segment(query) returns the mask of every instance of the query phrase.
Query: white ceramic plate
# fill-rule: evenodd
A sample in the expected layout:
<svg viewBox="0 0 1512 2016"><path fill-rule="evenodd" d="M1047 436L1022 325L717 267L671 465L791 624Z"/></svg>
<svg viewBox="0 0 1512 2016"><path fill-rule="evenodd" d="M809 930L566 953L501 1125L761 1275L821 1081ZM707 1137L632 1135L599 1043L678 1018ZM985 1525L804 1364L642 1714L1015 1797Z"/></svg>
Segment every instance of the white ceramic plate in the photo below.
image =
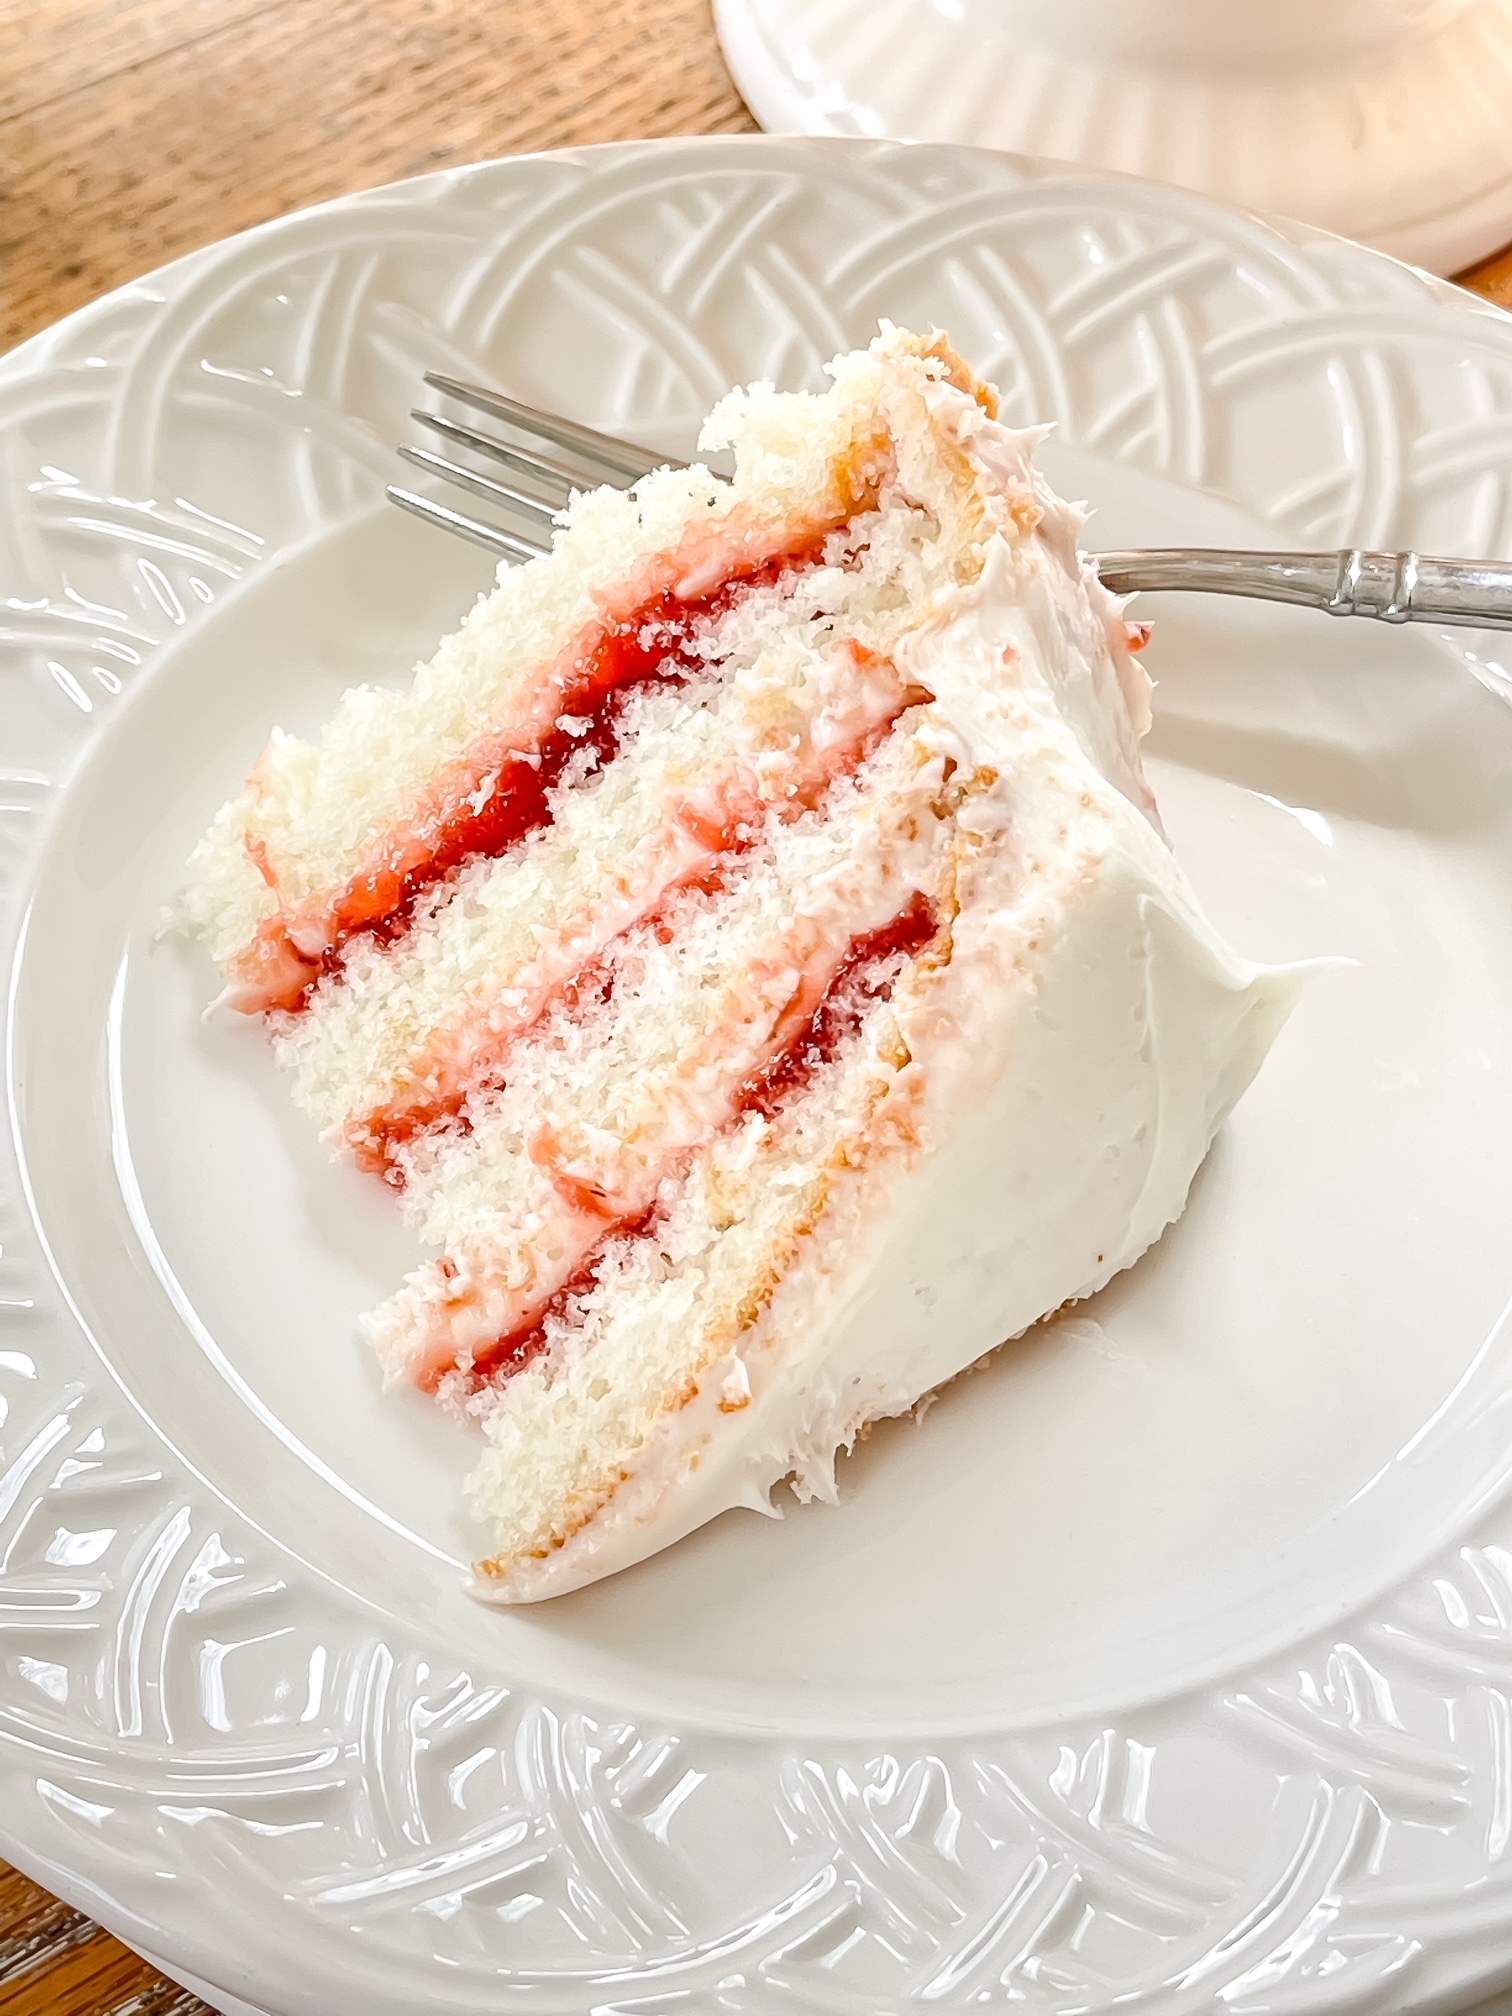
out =
<svg viewBox="0 0 1512 2016"><path fill-rule="evenodd" d="M0 757L11 1133L0 1154L0 1847L182 1974L256 2009L872 2015L927 2008L1396 2011L1437 2006L1512 1974L1512 1188L1512 724L1496 642L1177 599L1159 609L1153 774L1179 850L1223 928L1256 956L1345 955L1311 990L1159 1251L1097 1301L1017 1346L845 1465L843 1503L770 1523L736 1513L643 1568L580 1596L501 1616L464 1593L463 1433L416 1396L383 1396L351 1325L411 1258L385 1197L309 1139L252 1028L199 1024L209 970L155 931L191 842L277 722L308 729L352 680L399 678L486 579L487 562L380 501L423 366L447 367L675 450L732 380L806 381L879 317L945 325L1019 418L1056 417L1052 478L1095 499L1103 541L1394 542L1457 552L1512 551L1512 322L1376 256L1158 189L949 150L761 140L663 143L492 164L336 203L207 250L82 312L0 364L0 530L5 558Z"/></svg>

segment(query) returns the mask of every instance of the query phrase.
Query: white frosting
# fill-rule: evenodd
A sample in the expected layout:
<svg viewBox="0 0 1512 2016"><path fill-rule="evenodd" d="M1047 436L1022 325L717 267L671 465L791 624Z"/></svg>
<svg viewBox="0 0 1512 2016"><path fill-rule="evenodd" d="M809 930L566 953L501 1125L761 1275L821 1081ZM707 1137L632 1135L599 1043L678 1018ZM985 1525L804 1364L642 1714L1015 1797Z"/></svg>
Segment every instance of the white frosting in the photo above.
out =
<svg viewBox="0 0 1512 2016"><path fill-rule="evenodd" d="M790 1474L801 1497L835 1498L834 1458L867 1421L899 1413L1065 1301L1091 1294L1140 1256L1183 1210L1190 1182L1224 1116L1249 1081L1292 1002L1292 976L1248 967L1132 875L1118 877L1066 944L1021 1025L1024 1042L1014 1069L981 1091L972 1120L937 1154L901 1178L839 1284L807 1272L790 1280L770 1314L779 1339L751 1363L734 1351L711 1368L690 1405L661 1421L627 1482L589 1523L549 1557L516 1564L507 1583L482 1592L510 1601L531 1601L571 1590L646 1558L734 1506L772 1512L771 1487ZM742 1372L752 1388L751 1404L727 1411Z"/></svg>
<svg viewBox="0 0 1512 2016"><path fill-rule="evenodd" d="M1236 957L1209 924L1157 828L1136 755L1147 684L1124 648L1117 603L1087 583L1073 543L1078 516L1047 493L1026 459L1032 440L991 423L963 396L939 386L936 414L983 463L994 489L1032 488L1047 513L1038 538L990 541L984 574L905 641L897 662L936 695L919 732L959 766L998 778L972 806L951 962L894 1004L923 1084L922 1153L892 1157L855 1176L754 1329L700 1378L694 1398L658 1423L620 1487L589 1521L547 1557L518 1561L485 1595L524 1602L564 1592L639 1561L733 1506L769 1511L772 1486L789 1476L801 1497L834 1497L834 1456L869 1420L898 1413L1063 1302L1091 1294L1139 1256L1183 1210L1191 1181L1223 1119L1260 1065L1298 990L1298 969L1260 968Z"/></svg>

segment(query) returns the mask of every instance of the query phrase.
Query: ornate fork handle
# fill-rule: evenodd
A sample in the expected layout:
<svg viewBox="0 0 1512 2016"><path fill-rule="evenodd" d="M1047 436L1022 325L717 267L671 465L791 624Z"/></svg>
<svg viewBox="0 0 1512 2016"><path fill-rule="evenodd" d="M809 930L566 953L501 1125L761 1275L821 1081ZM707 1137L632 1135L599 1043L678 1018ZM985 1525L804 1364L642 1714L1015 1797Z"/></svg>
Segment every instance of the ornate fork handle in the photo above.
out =
<svg viewBox="0 0 1512 2016"><path fill-rule="evenodd" d="M1512 629L1512 564L1346 549L1322 554L1179 548L1108 552L1091 555L1103 582L1113 591L1192 591L1288 602L1342 616L1363 616L1394 623L1413 621L1487 629Z"/></svg>

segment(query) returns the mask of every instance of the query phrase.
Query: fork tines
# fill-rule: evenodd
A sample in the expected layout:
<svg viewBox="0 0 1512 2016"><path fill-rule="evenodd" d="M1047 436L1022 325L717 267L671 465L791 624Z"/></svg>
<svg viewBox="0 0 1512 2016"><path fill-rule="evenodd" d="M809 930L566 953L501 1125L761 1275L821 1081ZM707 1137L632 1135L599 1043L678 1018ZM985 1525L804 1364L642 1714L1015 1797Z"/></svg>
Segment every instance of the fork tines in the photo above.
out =
<svg viewBox="0 0 1512 2016"><path fill-rule="evenodd" d="M532 519L539 519L548 525L565 499L547 501L520 489L474 471L429 450L406 445L399 448L401 458L418 467L452 482L476 495L523 512ZM416 412L412 417L427 421L435 417Z"/></svg>
<svg viewBox="0 0 1512 2016"><path fill-rule="evenodd" d="M544 455L526 452L478 429L464 425L441 414L415 407L409 416L451 442L479 453L517 473L545 481L564 498L573 487L581 487L583 475Z"/></svg>
<svg viewBox="0 0 1512 2016"><path fill-rule="evenodd" d="M616 481L626 486L660 466L666 466L666 458L653 456L629 444L573 421L437 372L426 372L425 381L431 388L507 422L529 436L549 441L590 465L596 464L609 474L596 476L597 481Z"/></svg>
<svg viewBox="0 0 1512 2016"><path fill-rule="evenodd" d="M506 440L438 413L413 408L411 417L457 447L501 465L513 480L504 482L430 450L404 446L398 451L407 462L493 503L526 522L512 530L491 524L400 486L388 486L391 500L427 521L515 560L530 558L549 547L551 522L573 490L607 482L624 487L668 461L567 419L441 373L427 372L424 380L433 390L504 422L520 439ZM542 453L538 443L546 442L556 453Z"/></svg>
<svg viewBox="0 0 1512 2016"><path fill-rule="evenodd" d="M546 539L533 540L511 534L402 486L390 484L386 492L389 500L408 512L443 530L456 534L512 561L526 561L546 551Z"/></svg>

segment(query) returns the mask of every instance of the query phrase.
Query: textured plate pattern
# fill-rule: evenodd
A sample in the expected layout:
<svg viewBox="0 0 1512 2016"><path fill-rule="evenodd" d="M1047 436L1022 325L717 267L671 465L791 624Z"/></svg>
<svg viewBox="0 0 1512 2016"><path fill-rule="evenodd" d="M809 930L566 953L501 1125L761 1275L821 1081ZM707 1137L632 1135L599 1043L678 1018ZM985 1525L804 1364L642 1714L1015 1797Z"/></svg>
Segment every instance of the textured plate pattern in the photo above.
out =
<svg viewBox="0 0 1512 2016"><path fill-rule="evenodd" d="M1063 2013L1099 2008L1391 2011L1474 1986L1512 1963L1512 1514L1501 1508L1393 1595L1265 1669L1107 1721L899 1742L633 1724L602 1702L545 1697L520 1673L457 1670L413 1624L362 1606L282 1552L184 1464L124 1396L49 1266L11 1144L0 1151L0 1811L17 1858L186 1971L274 2011L497 2009L506 1966L511 2008L854 2012L1006 2005ZM1058 417L1071 440L1238 503L1298 540L1512 553L1512 323L1343 243L1270 230L1173 194L945 150L741 141L674 143L491 165L332 205L195 256L75 317L1 365L0 918L12 958L55 798L164 648L282 554L373 506L421 367L455 369L673 448L732 379L801 381L878 317L940 322L1005 391L1012 418ZM602 366L585 382L565 335L592 319Z"/></svg>

